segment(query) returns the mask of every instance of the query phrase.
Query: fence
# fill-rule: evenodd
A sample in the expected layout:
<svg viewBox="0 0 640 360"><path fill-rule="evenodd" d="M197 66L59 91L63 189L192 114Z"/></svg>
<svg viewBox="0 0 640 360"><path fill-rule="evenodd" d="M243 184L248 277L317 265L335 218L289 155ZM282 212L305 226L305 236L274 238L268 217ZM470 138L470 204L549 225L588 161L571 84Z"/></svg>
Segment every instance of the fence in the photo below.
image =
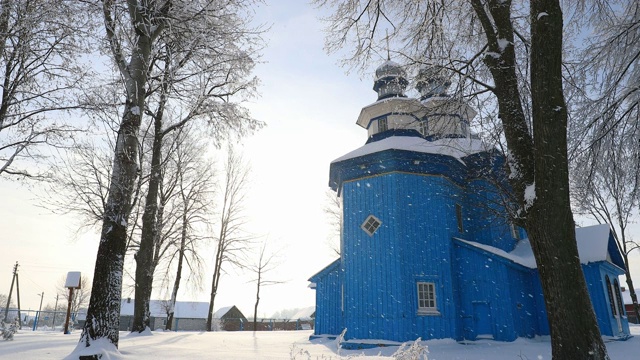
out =
<svg viewBox="0 0 640 360"><path fill-rule="evenodd" d="M284 331L307 330L312 330L314 327L314 319L259 319L256 323L256 331ZM253 320L248 320L243 329L249 331L253 331Z"/></svg>
<svg viewBox="0 0 640 360"><path fill-rule="evenodd" d="M52 331L57 330L62 331L65 322L66 312L61 310L57 311L20 310L20 323L22 329L31 329L34 331ZM314 319L259 319L256 323L256 331L283 331L312 330L314 327ZM216 319L218 323L216 327L217 331L253 331L253 320L249 320L240 318L227 318L225 319ZM202 331L206 330L206 319L194 318L175 318L173 326L173 331ZM71 314L70 324L70 328L81 328L84 324L84 318L85 314ZM130 330L130 325L132 321L132 316L121 316L120 323L120 330L125 331ZM153 329L164 328L166 317L152 317L151 324ZM10 309L7 317L10 321L18 317L18 313L17 309ZM4 316L4 309L0 315Z"/></svg>
<svg viewBox="0 0 640 360"><path fill-rule="evenodd" d="M20 323L21 329L31 328L33 331L38 330L62 330L64 326L66 318L66 310L51 311L23 310L19 310L20 318ZM18 317L18 309L9 309L6 322L12 321ZM70 327L72 327L75 322L76 314L71 314ZM4 311L3 309L0 316L4 316Z"/></svg>

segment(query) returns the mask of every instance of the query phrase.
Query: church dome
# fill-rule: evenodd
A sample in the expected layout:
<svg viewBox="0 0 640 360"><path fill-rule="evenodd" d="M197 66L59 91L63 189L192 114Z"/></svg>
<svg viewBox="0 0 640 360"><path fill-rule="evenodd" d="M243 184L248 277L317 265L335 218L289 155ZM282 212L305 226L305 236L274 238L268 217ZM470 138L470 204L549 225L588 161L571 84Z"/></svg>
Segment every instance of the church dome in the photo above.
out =
<svg viewBox="0 0 640 360"><path fill-rule="evenodd" d="M420 92L421 96L420 98L422 101L431 97L447 96L447 88L451 85L451 81L443 75L441 68L429 66L430 67L424 67L419 70L416 82L416 89Z"/></svg>
<svg viewBox="0 0 640 360"><path fill-rule="evenodd" d="M378 67L375 72L375 81L386 77L401 77L406 78L406 73L400 65L393 61L388 60Z"/></svg>
<svg viewBox="0 0 640 360"><path fill-rule="evenodd" d="M373 90L378 93L378 100L393 97L405 97L404 91L408 83L405 70L398 64L390 60L388 60L378 67L375 72L375 78Z"/></svg>

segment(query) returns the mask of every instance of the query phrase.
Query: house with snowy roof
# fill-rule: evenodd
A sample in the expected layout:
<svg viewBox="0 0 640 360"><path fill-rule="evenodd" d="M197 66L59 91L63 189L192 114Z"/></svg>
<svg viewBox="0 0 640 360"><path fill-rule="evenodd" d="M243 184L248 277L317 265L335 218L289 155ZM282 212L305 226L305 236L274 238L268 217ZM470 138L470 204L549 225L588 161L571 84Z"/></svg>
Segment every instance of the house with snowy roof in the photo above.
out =
<svg viewBox="0 0 640 360"><path fill-rule="evenodd" d="M341 257L308 279L316 292L316 310L314 336L338 335L346 328L345 342L364 344L373 340L408 341L419 338L469 340L488 338L504 341L549 334L546 310L537 268L525 231L512 224L507 216L503 193L498 188L508 187L504 154L485 144L469 130L469 123L477 114L467 103L446 93L449 81L432 68L420 71L416 84L420 99L409 98L404 94L408 82L404 70L394 62L388 61L376 70L374 88L378 95L377 101L363 108L356 122L369 133L366 144L333 161L330 166L329 183L342 203ZM623 339L630 335L618 280L625 268L620 251L607 224L577 229L577 239L582 266L601 332L605 336Z"/></svg>
<svg viewBox="0 0 640 360"><path fill-rule="evenodd" d="M174 320L172 326L172 331L202 331L206 329L206 324L209 308L209 302L181 301L177 301L174 310ZM220 328L217 330L228 330L230 331L242 329L240 323L247 323L246 319L239 309L235 306L227 306L219 309L213 314L213 318L219 320ZM164 300L151 300L149 304L150 314L150 327L153 329L165 329L167 318L168 301ZM130 331L133 322L134 306L135 300L131 298L121 299L120 316L120 331ZM84 325L85 313L78 313L78 326Z"/></svg>
<svg viewBox="0 0 640 360"><path fill-rule="evenodd" d="M248 321L241 311L234 305L232 306L223 307L213 313L213 318L218 320L220 322L219 324L220 330L231 331L237 331L244 330L247 325Z"/></svg>
<svg viewBox="0 0 640 360"><path fill-rule="evenodd" d="M208 302L177 301L174 310L174 320L172 326L174 331L191 331L204 330L206 322L209 304ZM167 318L167 310L170 304L165 300L150 300L149 306L150 314L150 325L151 329L165 329ZM133 322L134 308L134 304L135 300L131 298L121 299L120 331L130 330Z"/></svg>

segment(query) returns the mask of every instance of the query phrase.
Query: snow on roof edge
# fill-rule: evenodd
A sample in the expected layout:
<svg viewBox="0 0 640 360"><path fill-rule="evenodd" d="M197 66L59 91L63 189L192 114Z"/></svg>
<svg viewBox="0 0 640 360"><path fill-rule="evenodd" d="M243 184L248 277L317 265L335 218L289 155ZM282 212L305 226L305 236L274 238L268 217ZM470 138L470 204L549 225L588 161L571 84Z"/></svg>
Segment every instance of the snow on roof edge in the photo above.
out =
<svg viewBox="0 0 640 360"><path fill-rule="evenodd" d="M578 247L580 262L585 265L592 262L607 261L608 247L610 229L608 224L600 224L581 228L576 228L576 239ZM492 246L466 240L455 238L455 239L472 246L502 257L529 268L535 269L537 266L528 237L519 241L510 253Z"/></svg>
<svg viewBox="0 0 640 360"><path fill-rule="evenodd" d="M455 158L462 162L463 157L481 152L491 150L481 140L470 138L444 138L432 141L427 140L423 138L414 136L390 136L386 138L366 144L332 161L331 164L358 157L388 150L401 150L450 156Z"/></svg>

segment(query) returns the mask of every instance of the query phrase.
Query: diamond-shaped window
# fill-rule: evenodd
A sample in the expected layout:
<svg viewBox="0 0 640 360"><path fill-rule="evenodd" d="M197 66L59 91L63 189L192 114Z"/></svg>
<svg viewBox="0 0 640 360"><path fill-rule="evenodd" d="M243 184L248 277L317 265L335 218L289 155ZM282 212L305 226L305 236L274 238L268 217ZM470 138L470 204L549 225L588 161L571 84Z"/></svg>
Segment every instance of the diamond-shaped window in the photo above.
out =
<svg viewBox="0 0 640 360"><path fill-rule="evenodd" d="M362 229L370 236L372 236L380 226L381 225L381 221L373 215L369 215L366 220L365 220L361 226Z"/></svg>

